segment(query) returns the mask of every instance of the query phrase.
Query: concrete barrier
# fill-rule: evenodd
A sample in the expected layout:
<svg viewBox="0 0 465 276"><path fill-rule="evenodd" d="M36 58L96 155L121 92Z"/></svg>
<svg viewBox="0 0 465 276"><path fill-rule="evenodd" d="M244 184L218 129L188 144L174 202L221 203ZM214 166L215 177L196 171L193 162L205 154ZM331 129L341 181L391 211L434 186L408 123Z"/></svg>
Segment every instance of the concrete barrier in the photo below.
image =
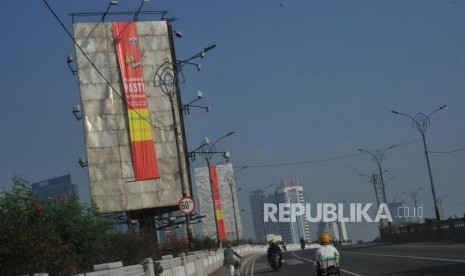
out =
<svg viewBox="0 0 465 276"><path fill-rule="evenodd" d="M163 269L162 276L183 276L208 275L212 273L223 265L223 249L190 252L179 257L174 257L170 255L163 256L161 260L157 260ZM154 263L153 258L146 258L141 264L129 266L123 266L122 262L107 263L94 265L94 271L82 274L78 274L75 276L155 276ZM245 255L255 253L266 253L268 246L264 245L241 245L233 248L241 255ZM300 244L290 244L286 246L288 251L299 250ZM34 274L34 276L48 276L47 272L39 274Z"/></svg>
<svg viewBox="0 0 465 276"><path fill-rule="evenodd" d="M433 221L422 223L414 223L389 227L380 228L381 240L384 241L404 241L408 242L413 241L427 241L448 240L465 241L465 218L456 218L439 221L439 223Z"/></svg>

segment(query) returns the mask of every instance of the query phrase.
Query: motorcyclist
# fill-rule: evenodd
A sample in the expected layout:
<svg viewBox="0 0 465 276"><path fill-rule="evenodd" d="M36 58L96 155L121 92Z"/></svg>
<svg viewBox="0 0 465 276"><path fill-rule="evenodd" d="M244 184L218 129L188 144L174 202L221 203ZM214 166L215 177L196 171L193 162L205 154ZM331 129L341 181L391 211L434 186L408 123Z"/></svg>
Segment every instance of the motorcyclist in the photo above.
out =
<svg viewBox="0 0 465 276"><path fill-rule="evenodd" d="M304 238L302 236L300 239L301 248L302 250L305 249L306 242Z"/></svg>
<svg viewBox="0 0 465 276"><path fill-rule="evenodd" d="M325 269L332 266L337 266L340 254L337 249L330 244L331 238L329 234L325 233L322 233L319 239L321 246L316 252L315 255L315 261L314 266L317 270L319 276L320 269Z"/></svg>
<svg viewBox="0 0 465 276"><path fill-rule="evenodd" d="M274 254L279 254L280 259L279 264L280 267L282 264L282 255L281 248L276 243L274 240L271 240L269 243L269 248L268 246L267 254L268 262L271 263L271 256Z"/></svg>

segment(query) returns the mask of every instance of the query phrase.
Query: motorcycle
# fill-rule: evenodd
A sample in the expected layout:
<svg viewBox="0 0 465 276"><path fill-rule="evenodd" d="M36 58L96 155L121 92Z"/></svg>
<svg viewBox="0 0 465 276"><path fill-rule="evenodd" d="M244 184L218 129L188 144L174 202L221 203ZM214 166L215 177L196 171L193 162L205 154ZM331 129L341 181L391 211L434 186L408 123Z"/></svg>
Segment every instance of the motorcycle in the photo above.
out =
<svg viewBox="0 0 465 276"><path fill-rule="evenodd" d="M319 261L317 267L317 275L320 276L338 276L340 275L340 271L338 259L328 259L324 261Z"/></svg>
<svg viewBox="0 0 465 276"><path fill-rule="evenodd" d="M276 271L277 271L281 268L282 264L282 262L280 254L276 253L273 253L270 257L270 264L271 268L272 268Z"/></svg>

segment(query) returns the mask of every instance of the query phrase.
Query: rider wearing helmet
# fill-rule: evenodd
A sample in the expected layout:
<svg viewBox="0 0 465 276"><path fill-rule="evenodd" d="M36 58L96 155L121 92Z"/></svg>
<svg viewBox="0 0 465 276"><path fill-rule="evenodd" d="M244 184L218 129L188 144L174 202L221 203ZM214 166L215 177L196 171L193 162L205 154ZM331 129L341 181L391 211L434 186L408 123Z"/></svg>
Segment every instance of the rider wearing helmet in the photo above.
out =
<svg viewBox="0 0 465 276"><path fill-rule="evenodd" d="M332 266L336 266L340 255L337 249L331 245L330 244L331 239L330 235L326 233L322 233L319 239L321 246L316 252L315 256L315 260L314 267L318 270L326 268Z"/></svg>
<svg viewBox="0 0 465 276"><path fill-rule="evenodd" d="M276 243L274 240L272 240L269 242L269 246L267 252L268 261L270 264L271 260L271 255L274 254L279 254L280 258L280 265L282 261L282 254L281 249Z"/></svg>

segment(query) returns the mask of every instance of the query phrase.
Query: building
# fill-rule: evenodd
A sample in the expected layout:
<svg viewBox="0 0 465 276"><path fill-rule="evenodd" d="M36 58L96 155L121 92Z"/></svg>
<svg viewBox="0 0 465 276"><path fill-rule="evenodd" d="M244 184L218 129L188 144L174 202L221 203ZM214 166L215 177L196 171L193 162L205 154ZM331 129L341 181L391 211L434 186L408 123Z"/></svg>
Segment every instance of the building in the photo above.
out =
<svg viewBox="0 0 465 276"><path fill-rule="evenodd" d="M300 239L303 238L307 241L310 240L310 234L308 221L306 220L305 215L296 216L296 221L286 222L281 222L282 236L284 241L289 244L294 243L299 243ZM277 204L285 203L294 204L301 204L305 205L303 187L299 185L297 180L282 180L278 185L276 193Z"/></svg>
<svg viewBox="0 0 465 276"><path fill-rule="evenodd" d="M252 218L255 237L257 241L265 242L266 232L264 219L263 212L263 206L265 202L265 195L264 190L259 189L251 192L249 196L250 203L250 207Z"/></svg>
<svg viewBox="0 0 465 276"><path fill-rule="evenodd" d="M271 195L265 195L265 191L261 189L251 192L250 196L249 196L254 227L255 236L258 241L264 241L267 235L281 235L283 241L289 244L295 243L299 243L301 237L306 240L310 240L309 224L304 215L297 215L295 221L287 222L264 222L264 203L272 203L277 205L282 204L301 204L305 205L303 194L303 187L298 184L297 180L284 180L275 185L276 189Z"/></svg>
<svg viewBox="0 0 465 276"><path fill-rule="evenodd" d="M72 184L71 174L65 175L49 179L37 182L31 184L32 191L35 196L41 199L57 199L73 195L78 197L78 189L76 184Z"/></svg>
<svg viewBox="0 0 465 276"><path fill-rule="evenodd" d="M345 222L320 222L318 225L318 229L317 233L318 237L323 233L328 233L331 237L332 239L337 240L342 242L344 241L348 241L348 237Z"/></svg>
<svg viewBox="0 0 465 276"><path fill-rule="evenodd" d="M255 238L258 241L262 242L269 241L269 237L274 235L277 236L281 236L282 232L282 225L278 222L265 222L264 217L264 204L269 203L277 204L276 193L265 195L265 191L261 189L257 189L259 190L252 191L249 197L251 208L251 213L253 222Z"/></svg>

